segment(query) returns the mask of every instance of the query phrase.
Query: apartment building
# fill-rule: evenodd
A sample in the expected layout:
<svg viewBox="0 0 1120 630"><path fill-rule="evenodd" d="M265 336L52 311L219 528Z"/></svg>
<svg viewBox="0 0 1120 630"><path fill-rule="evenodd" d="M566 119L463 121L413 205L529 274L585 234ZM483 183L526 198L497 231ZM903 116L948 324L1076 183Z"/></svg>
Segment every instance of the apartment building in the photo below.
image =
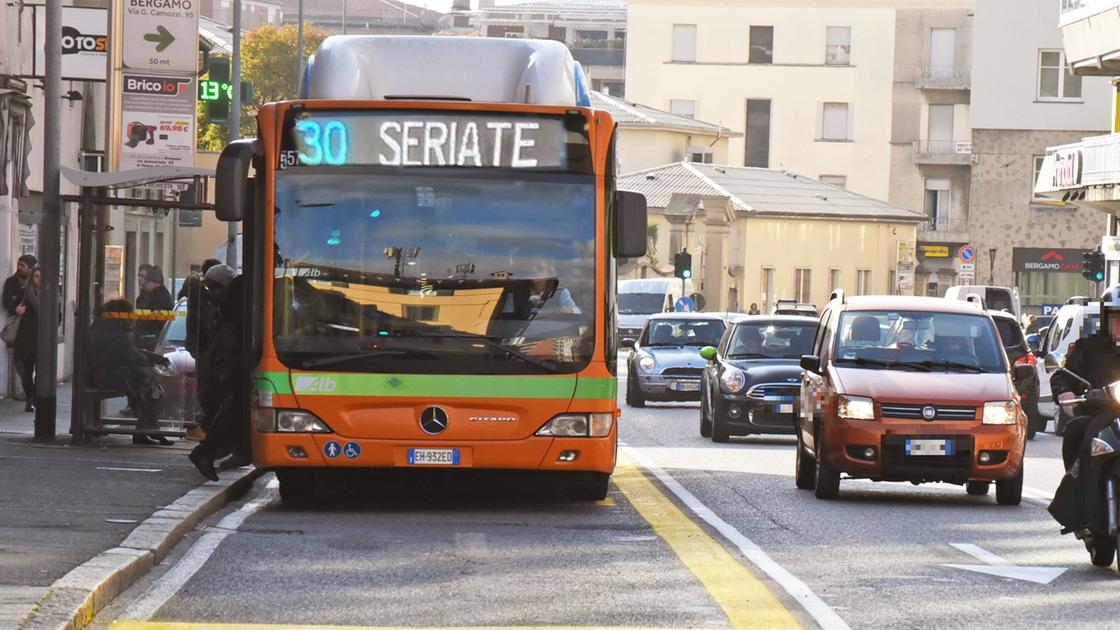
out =
<svg viewBox="0 0 1120 630"><path fill-rule="evenodd" d="M1067 144L1110 131L1112 89L1107 78L1075 76L1069 70L1058 25L1059 3L1052 0L984 0L977 5L974 29L971 121L974 162L971 180L971 206L966 238L978 249L978 276L983 282L1018 287L1024 308L1037 313L1044 305L1063 302L1068 296L1091 294L1090 283L1080 275L1081 251L1099 246L1108 215L1081 202L1037 197L1033 191L1048 146Z"/></svg>
<svg viewBox="0 0 1120 630"><path fill-rule="evenodd" d="M496 5L492 0L482 0L476 10L470 12L468 1L453 2L450 24L444 30L457 34L474 34L487 37L514 37L557 40L566 44L587 73L593 89L617 97L625 96L625 77L624 64L627 29L627 5L625 0L535 0L517 3Z"/></svg>

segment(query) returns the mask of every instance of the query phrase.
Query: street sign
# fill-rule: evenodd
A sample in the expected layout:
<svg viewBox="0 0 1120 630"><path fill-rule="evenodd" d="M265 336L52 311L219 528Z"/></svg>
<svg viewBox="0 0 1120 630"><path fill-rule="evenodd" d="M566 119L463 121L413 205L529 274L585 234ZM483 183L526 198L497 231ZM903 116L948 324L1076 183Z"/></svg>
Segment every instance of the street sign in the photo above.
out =
<svg viewBox="0 0 1120 630"><path fill-rule="evenodd" d="M193 166L195 155L195 133L196 89L193 77L144 75L125 73L123 77L120 150L120 169L172 166Z"/></svg>
<svg viewBox="0 0 1120 630"><path fill-rule="evenodd" d="M159 0L124 0L125 8L123 19L123 59L125 68L163 72L179 72L196 73L198 61L198 13L196 3L188 0L179 1Z"/></svg>
<svg viewBox="0 0 1120 630"><path fill-rule="evenodd" d="M974 247L970 245L963 245L958 251L958 257L962 263L971 263L975 261L976 255L976 251Z"/></svg>
<svg viewBox="0 0 1120 630"><path fill-rule="evenodd" d="M1046 316L1052 316L1056 315L1062 304L1042 304L1041 307L1041 315Z"/></svg>
<svg viewBox="0 0 1120 630"><path fill-rule="evenodd" d="M107 9L64 6L62 10L62 79L105 82L108 62L109 39ZM45 75L46 54L43 48L45 44L45 8L41 6L32 6L35 34L35 44L31 46L33 77L41 77Z"/></svg>
<svg viewBox="0 0 1120 630"><path fill-rule="evenodd" d="M675 304L674 307L675 312L695 312L695 304L690 297L685 296L678 299Z"/></svg>
<svg viewBox="0 0 1120 630"><path fill-rule="evenodd" d="M958 268L959 272L964 273L975 273L975 263L959 263Z"/></svg>

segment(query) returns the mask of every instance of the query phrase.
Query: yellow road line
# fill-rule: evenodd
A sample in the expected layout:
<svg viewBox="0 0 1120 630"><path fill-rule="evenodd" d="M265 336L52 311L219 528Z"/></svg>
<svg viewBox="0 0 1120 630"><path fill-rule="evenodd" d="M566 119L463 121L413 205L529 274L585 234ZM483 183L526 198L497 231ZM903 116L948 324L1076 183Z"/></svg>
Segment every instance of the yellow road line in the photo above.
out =
<svg viewBox="0 0 1120 630"><path fill-rule="evenodd" d="M418 630L417 627L332 626L325 625L251 624L232 623L228 624L200 623L124 621L116 621L111 626L111 630ZM463 626L459 627L440 627L439 630L597 630L600 626L513 626L491 627L483 626ZM677 630L669 628L660 629L644 627L639 628L612 627L608 630Z"/></svg>
<svg viewBox="0 0 1120 630"><path fill-rule="evenodd" d="M620 460L612 479L634 507L696 577L723 610L733 628L762 628L769 629L801 627L795 617L770 590L721 544L710 536L672 502L631 462L620 456Z"/></svg>

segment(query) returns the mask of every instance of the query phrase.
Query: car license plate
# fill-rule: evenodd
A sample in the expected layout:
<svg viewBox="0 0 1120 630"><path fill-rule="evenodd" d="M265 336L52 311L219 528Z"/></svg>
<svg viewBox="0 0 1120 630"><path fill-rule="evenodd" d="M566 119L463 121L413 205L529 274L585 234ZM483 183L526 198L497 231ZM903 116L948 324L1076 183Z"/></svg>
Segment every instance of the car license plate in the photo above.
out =
<svg viewBox="0 0 1120 630"><path fill-rule="evenodd" d="M460 461L460 452L458 448L410 448L408 451L408 465L459 465Z"/></svg>
<svg viewBox="0 0 1120 630"><path fill-rule="evenodd" d="M700 382L677 382L673 384L673 389L676 391L683 392L700 391Z"/></svg>
<svg viewBox="0 0 1120 630"><path fill-rule="evenodd" d="M792 402L787 404L781 404L777 405L777 412L783 414L793 414L793 406Z"/></svg>
<svg viewBox="0 0 1120 630"><path fill-rule="evenodd" d="M906 454L912 456L951 456L955 453L954 444L952 440L938 439L906 439Z"/></svg>

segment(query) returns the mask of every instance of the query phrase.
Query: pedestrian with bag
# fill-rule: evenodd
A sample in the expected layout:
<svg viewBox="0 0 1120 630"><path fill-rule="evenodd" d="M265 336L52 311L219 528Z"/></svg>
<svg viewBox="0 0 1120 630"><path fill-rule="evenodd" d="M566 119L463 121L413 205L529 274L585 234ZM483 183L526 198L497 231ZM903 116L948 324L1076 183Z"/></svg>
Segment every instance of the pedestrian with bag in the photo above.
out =
<svg viewBox="0 0 1120 630"><path fill-rule="evenodd" d="M35 267L31 273L31 279L24 288L22 298L15 310L19 318L13 348L15 365L25 396L25 412L35 411L33 401L35 396L36 362L38 347L38 323L39 303L42 275L40 267Z"/></svg>
<svg viewBox="0 0 1120 630"><path fill-rule="evenodd" d="M26 254L19 257L16 272L6 279L0 298L4 309L8 316L8 320L0 331L0 338L9 348L14 345L19 323L19 316L16 310L23 299L24 290L30 279L32 269L37 266L37 260L34 255Z"/></svg>

